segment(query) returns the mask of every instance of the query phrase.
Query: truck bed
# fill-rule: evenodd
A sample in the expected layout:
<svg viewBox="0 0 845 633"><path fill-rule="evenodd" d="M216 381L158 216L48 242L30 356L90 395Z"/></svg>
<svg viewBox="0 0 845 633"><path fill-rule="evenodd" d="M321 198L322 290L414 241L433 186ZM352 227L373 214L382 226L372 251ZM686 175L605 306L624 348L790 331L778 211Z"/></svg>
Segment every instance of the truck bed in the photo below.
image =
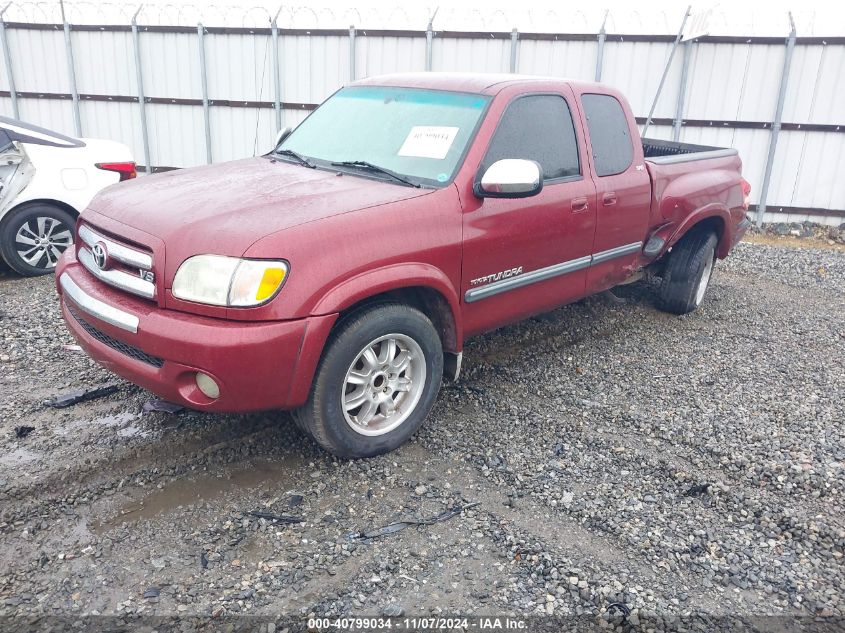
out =
<svg viewBox="0 0 845 633"><path fill-rule="evenodd" d="M656 139L643 138L642 143L645 160L657 164L668 164L708 159L738 154L737 150L733 148L723 148Z"/></svg>
<svg viewBox="0 0 845 633"><path fill-rule="evenodd" d="M651 213L650 224L661 228L654 235L662 239L662 245L671 245L673 237L703 200L720 205L730 210L730 217L723 218L728 239L720 241L716 256L724 258L742 233L737 228L746 216L742 206L741 177L741 161L736 149L715 147L644 138L642 142L646 167L652 182L653 203Z"/></svg>

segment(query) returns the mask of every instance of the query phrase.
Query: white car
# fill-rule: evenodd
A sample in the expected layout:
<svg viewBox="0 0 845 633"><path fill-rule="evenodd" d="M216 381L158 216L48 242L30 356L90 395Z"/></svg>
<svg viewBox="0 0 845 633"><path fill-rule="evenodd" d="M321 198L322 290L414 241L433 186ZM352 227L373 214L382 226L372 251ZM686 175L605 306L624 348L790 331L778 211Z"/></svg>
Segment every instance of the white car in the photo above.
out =
<svg viewBox="0 0 845 633"><path fill-rule="evenodd" d="M0 255L11 268L22 275L31 276L52 272L61 253L73 243L76 218L98 192L107 186L136 177L136 167L128 147L115 141L92 139L76 139L12 119L0 117Z"/></svg>

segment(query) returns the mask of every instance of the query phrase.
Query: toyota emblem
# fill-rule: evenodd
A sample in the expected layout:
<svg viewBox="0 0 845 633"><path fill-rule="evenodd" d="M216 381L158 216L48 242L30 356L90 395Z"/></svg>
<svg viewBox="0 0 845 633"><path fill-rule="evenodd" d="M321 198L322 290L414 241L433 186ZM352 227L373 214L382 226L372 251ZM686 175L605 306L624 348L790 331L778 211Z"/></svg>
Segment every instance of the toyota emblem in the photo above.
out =
<svg viewBox="0 0 845 633"><path fill-rule="evenodd" d="M109 261L107 248L103 242L98 242L92 246L92 254L95 265L102 270L106 269Z"/></svg>

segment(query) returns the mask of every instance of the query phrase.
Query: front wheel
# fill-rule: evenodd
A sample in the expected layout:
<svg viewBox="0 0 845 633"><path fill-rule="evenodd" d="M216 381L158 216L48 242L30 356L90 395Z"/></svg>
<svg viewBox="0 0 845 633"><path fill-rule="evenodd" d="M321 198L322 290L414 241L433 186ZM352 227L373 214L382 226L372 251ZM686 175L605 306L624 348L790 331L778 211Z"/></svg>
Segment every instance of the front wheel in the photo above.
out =
<svg viewBox="0 0 845 633"><path fill-rule="evenodd" d="M36 276L53 272L60 254L73 244L73 239L75 222L73 217L61 208L45 203L34 203L25 205L14 211L4 220L0 234L0 253L11 268L18 273L25 276Z"/></svg>
<svg viewBox="0 0 845 633"><path fill-rule="evenodd" d="M370 457L388 452L403 444L420 426L431 409L440 387L443 368L443 357L440 339L430 320L420 310L401 304L389 303L378 305L354 314L341 323L331 337L317 370L308 402L294 413L298 423L324 448L339 457L352 458Z"/></svg>

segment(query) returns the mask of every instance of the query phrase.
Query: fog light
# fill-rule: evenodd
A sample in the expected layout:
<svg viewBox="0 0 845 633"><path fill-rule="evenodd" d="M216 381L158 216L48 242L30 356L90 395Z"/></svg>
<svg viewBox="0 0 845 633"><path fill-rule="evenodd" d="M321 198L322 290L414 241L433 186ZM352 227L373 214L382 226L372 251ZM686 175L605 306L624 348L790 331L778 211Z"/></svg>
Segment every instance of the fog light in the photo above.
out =
<svg viewBox="0 0 845 633"><path fill-rule="evenodd" d="M196 375L196 382L197 386L204 395L211 399L217 399L220 395L219 385L209 376L203 373L199 372Z"/></svg>

